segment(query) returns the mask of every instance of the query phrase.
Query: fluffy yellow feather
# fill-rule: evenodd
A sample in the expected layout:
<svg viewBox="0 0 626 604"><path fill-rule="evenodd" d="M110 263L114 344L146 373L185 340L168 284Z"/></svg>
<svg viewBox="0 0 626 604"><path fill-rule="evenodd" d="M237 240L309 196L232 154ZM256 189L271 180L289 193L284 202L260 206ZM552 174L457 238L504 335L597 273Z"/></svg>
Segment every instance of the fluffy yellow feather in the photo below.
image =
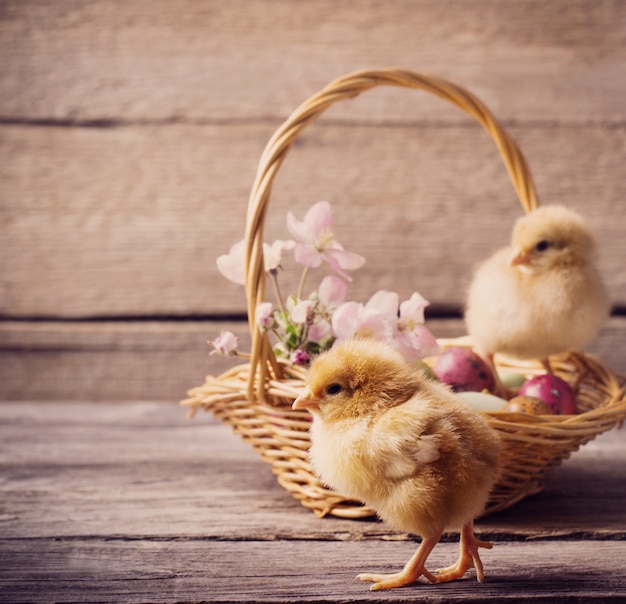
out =
<svg viewBox="0 0 626 604"><path fill-rule="evenodd" d="M415 555L401 572L391 575L359 574L361 580L373 582L372 589L384 589L413 583L422 575L433 583L449 581L463 576L469 567L476 566L478 581L483 581L483 571L477 547L492 547L474 537L473 521L482 511L498 473L499 439L484 418L443 385L429 380L418 369L408 364L391 346L371 340L354 340L337 346L319 357L312 363L305 392L294 402L294 409L308 409L312 415L310 459L315 469L323 481L344 495L363 501L376 510L381 518L397 529L422 536L422 542ZM460 557L457 564L433 574L424 568L426 560L444 530L461 529Z"/></svg>
<svg viewBox="0 0 626 604"><path fill-rule="evenodd" d="M585 346L595 336L607 318L610 308L609 296L595 265L595 242L591 232L580 215L562 206L543 206L516 221L512 235L511 245L498 251L478 267L469 291L465 316L467 328L479 352L492 360L494 353L502 353L518 359L541 359L549 370L548 356Z"/></svg>

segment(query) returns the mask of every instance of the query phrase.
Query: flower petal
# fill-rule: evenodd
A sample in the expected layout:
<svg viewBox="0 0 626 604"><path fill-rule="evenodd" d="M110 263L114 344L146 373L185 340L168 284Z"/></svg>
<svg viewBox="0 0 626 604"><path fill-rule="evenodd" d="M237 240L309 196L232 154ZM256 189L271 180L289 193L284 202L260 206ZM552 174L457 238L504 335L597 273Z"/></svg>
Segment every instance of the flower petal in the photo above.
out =
<svg viewBox="0 0 626 604"><path fill-rule="evenodd" d="M348 288L345 282L341 279L335 276L330 275L325 277L321 282L318 291L319 299L322 305L326 307L330 307L341 304L346 301Z"/></svg>
<svg viewBox="0 0 626 604"><path fill-rule="evenodd" d="M273 306L271 302L264 302L259 304L256 308L255 313L255 322L258 327L262 329L267 329L272 326L274 322L273 315Z"/></svg>
<svg viewBox="0 0 626 604"><path fill-rule="evenodd" d="M319 201L312 206L306 213L303 221L309 231L315 239L325 235L330 232L332 235L332 216L329 202L325 201Z"/></svg>
<svg viewBox="0 0 626 604"><path fill-rule="evenodd" d="M309 300L305 300L295 305L290 314L291 320L298 324L302 324L306 323L313 309L313 302Z"/></svg>
<svg viewBox="0 0 626 604"><path fill-rule="evenodd" d="M365 307L361 317L361 323L357 331L356 336L372 338L382 341L387 341L392 338L394 330L394 325L384 313L378 309Z"/></svg>
<svg viewBox="0 0 626 604"><path fill-rule="evenodd" d="M332 334L332 326L327 320L322 318L317 320L314 324L309 327L308 332L308 340L314 342L319 342L328 336Z"/></svg>
<svg viewBox="0 0 626 604"><path fill-rule="evenodd" d="M389 319L395 322L398 316L398 311L399 297L397 293L380 290L374 294L366 304L366 308L371 309L375 309L379 311Z"/></svg>
<svg viewBox="0 0 626 604"><path fill-rule="evenodd" d="M296 245L293 240L276 240L270 245L266 243L263 244L264 256L264 268L266 272L278 269L281 264L284 252L292 250Z"/></svg>
<svg viewBox="0 0 626 604"><path fill-rule="evenodd" d="M346 302L337 308L333 314L331 320L333 330L338 340L343 340L348 339L354 336L361 324L361 316L364 309L363 305L352 301Z"/></svg>
<svg viewBox="0 0 626 604"><path fill-rule="evenodd" d="M219 272L228 279L233 282L241 285L245 285L245 241L241 240L232 246L228 254L219 256L216 261Z"/></svg>
<svg viewBox="0 0 626 604"><path fill-rule="evenodd" d="M418 292L414 292L409 300L404 301L400 305L400 317L402 320L411 321L418 324L423 324L425 321L424 314L424 310L429 304L428 300L422 297Z"/></svg>
<svg viewBox="0 0 626 604"><path fill-rule="evenodd" d="M231 331L222 331L220 335L214 340L210 342L216 350L212 351L229 356L236 356L237 350L238 339Z"/></svg>
<svg viewBox="0 0 626 604"><path fill-rule="evenodd" d="M324 249L326 252L332 255L342 269L347 270L355 270L361 268L365 262L365 257L352 252L346 251L342 245L335 241L334 241Z"/></svg>
<svg viewBox="0 0 626 604"><path fill-rule="evenodd" d="M316 268L320 266L322 262L322 255L313 246L301 243L297 243L294 252L294 257L297 263L309 268Z"/></svg>
<svg viewBox="0 0 626 604"><path fill-rule="evenodd" d="M303 221L298 221L290 210L287 214L286 223L289 233L296 239L301 242L306 243L310 242L314 240L314 235Z"/></svg>
<svg viewBox="0 0 626 604"><path fill-rule="evenodd" d="M345 302L333 313L332 320L333 329L338 340L345 340L356 336L367 338L372 338L383 341L389 339L392 334L392 329L390 323L385 315L379 309L373 308L367 308L362 304L354 302Z"/></svg>
<svg viewBox="0 0 626 604"><path fill-rule="evenodd" d="M411 362L425 357L434 355L439 352L440 347L432 333L423 325L416 325L413 330L398 331L394 338L393 343L400 351L407 360Z"/></svg>
<svg viewBox="0 0 626 604"><path fill-rule="evenodd" d="M309 355L307 351L298 349L291 352L289 356L290 362L296 365L304 365L308 363L309 359Z"/></svg>
<svg viewBox="0 0 626 604"><path fill-rule="evenodd" d="M366 262L364 257L354 253L345 251L341 245L333 241L330 245L326 246L321 254L322 258L327 262L334 271L348 281L352 281L352 278L344 271L358 269Z"/></svg>

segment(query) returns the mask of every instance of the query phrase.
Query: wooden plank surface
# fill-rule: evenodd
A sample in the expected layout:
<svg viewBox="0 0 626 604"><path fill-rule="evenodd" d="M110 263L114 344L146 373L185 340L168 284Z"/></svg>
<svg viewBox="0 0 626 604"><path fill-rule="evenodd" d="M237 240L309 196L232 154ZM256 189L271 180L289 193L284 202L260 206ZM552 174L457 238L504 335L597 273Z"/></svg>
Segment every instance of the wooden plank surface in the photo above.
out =
<svg viewBox="0 0 626 604"><path fill-rule="evenodd" d="M10 58L0 76L0 114L12 119L115 121L256 118L263 116L283 118L303 100L303 90L315 91L334 78L356 69L393 66L412 67L464 82L491 101L494 110L508 120L624 121L626 10L622 2L614 0L523 0L472 0L447 5L435 0L402 0L394 3L318 0L298 4L288 0L209 0L78 1L10 0L2 3L0 55ZM409 102L391 118L403 120L414 112ZM373 96L372 108L385 108L386 98ZM344 115L355 116L346 107Z"/></svg>
<svg viewBox="0 0 626 604"><path fill-rule="evenodd" d="M360 542L245 542L84 540L36 542L10 542L1 554L3 565L0 593L4 602L167 602L252 602L273 603L296 602L418 602L433 603L464 602L625 602L626 580L621 571L626 560L623 542L567 542L559 544L558 556L553 543L496 543L494 549L482 555L486 576L484 584L478 583L472 573L458 582L436 585L421 584L388 592L369 592L367 585L354 579L359 572L373 570L392 572L398 570L415 551L415 544ZM444 542L432 554L432 564L445 566L456 560L457 545ZM39 548L39 565L27 571L23 565L31 561L32 547Z"/></svg>
<svg viewBox="0 0 626 604"><path fill-rule="evenodd" d="M214 261L243 236L247 198L262 149L274 127L255 125L140 127L89 129L12 126L3 128L0 147L0 197L3 201L0 249L7 261L1 268L0 313L9 317L84 317L209 315L245 311L243 290L219 275ZM316 124L291 153L278 176L273 194L266 240L290 238L284 220L289 209L301 218L314 202L324 198L332 202L338 241L368 259L349 290L353 299L366 301L377 289L392 289L407 297L417 289L435 305L462 308L474 265L508 242L514 220L523 213L494 144L478 126L439 128L416 126L396 128ZM525 131L514 129L532 165L541 198L547 203L564 203L586 215L599 240L601 269L616 305L626 305L626 252L623 172L626 129L564 127ZM296 290L299 273L294 262L285 262L284 291Z"/></svg>
<svg viewBox="0 0 626 604"><path fill-rule="evenodd" d="M614 300L619 327L626 307L626 253L623 167L626 157L626 4L615 0L472 0L450 4L431 0L390 2L259 0L140 0L130 3L119 0L10 0L0 3L0 227L0 397L20 399L175 399L208 370L202 339L190 324L174 328L168 320L215 320L209 334L245 311L243 291L217 274L214 260L243 234L246 203L260 155L268 138L291 111L335 77L360 69L396 66L439 75L467 87L482 99L518 141L529 162L543 203L562 202L586 214L600 241L600 265ZM493 143L471 119L439 100L413 91L384 88L333 107L293 147L275 182L266 238L285 237L284 218L288 209L300 215L319 198L333 202L337 239L369 260L351 287L350 298L363 301L381 287L408 295L417 288L439 312L458 316L474 263L505 242L519 207ZM615 367L624 372L624 340L617 329L597 344ZM297 275L288 270L283 289L292 291ZM142 328L127 321L146 321Z"/></svg>
<svg viewBox="0 0 626 604"><path fill-rule="evenodd" d="M240 338L239 347L242 352L249 350L250 342L247 322L225 321L125 321L49 322L8 321L0 323L0 400L51 400L98 401L155 400L166 401L182 399L190 388L201 385L207 374L219 375L238 361L210 354L211 347L206 343L216 338L222 330L231 330ZM626 340L626 317L613 317L586 351L601 357L617 373L626 375L626 356L623 351ZM457 337L467 334L462 319L433 319L427 319L427 325L437 337Z"/></svg>
<svg viewBox="0 0 626 604"><path fill-rule="evenodd" d="M176 404L136 403L132 404L22 403L0 405L0 597L3 602L96 601L120 602L345 601L395 602L422 599L427 602L462 601L470 602L499 601L523 602L538 598L552 602L624 601L626 594L626 517L623 502L626 479L626 450L623 432L612 431L587 444L551 474L545 491L508 510L477 521L479 534L496 542L494 549L483 554L487 582L478 585L471 573L463 581L439 586L421 585L377 594L352 578L357 572L372 569L390 571L401 566L417 546L411 539L379 522L317 518L280 488L268 468L246 444L204 413L190 421ZM456 536L449 534L433 553L432 566L449 564L456 555Z"/></svg>

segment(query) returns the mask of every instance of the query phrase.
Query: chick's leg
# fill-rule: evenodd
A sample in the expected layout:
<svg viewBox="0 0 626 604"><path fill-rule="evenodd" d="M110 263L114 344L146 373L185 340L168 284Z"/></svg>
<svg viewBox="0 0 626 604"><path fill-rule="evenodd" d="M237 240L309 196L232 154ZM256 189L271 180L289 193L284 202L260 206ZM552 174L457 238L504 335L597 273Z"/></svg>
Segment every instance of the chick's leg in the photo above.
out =
<svg viewBox="0 0 626 604"><path fill-rule="evenodd" d="M489 354L485 356L487 363L493 375L494 383L493 393L498 396L507 400L511 397L512 393L508 389L502 382L498 373L495 362L495 354Z"/></svg>
<svg viewBox="0 0 626 604"><path fill-rule="evenodd" d="M460 578L472 567L476 568L478 581L483 582L484 578L483 567L478 552L478 548L481 547L489 549L493 547L492 543L480 540L474 535L473 522L469 522L462 527L460 539L460 555L456 564L450 567L437 570L437 582L439 583L451 581Z"/></svg>
<svg viewBox="0 0 626 604"><path fill-rule="evenodd" d="M423 539L418 549L406 565L402 571L392 574L374 574L366 573L357 575L357 578L363 581L374 582L370 590L376 590L387 589L409 585L416 582L422 575L432 583L437 583L437 578L423 567L427 558L441 537L441 533L432 537Z"/></svg>

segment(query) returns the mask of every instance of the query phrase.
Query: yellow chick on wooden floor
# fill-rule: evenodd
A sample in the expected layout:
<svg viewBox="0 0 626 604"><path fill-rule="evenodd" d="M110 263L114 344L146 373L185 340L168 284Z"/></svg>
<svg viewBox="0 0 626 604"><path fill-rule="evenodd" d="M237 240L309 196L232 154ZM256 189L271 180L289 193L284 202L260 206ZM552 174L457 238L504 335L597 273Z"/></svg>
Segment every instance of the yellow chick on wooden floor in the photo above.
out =
<svg viewBox="0 0 626 604"><path fill-rule="evenodd" d="M401 572L390 574L360 574L357 578L373 583L372 590L398 587L415 583L422 575L434 584L461 578L469 568L476 567L478 581L484 581L483 567L478 552L479 547L490 548L492 544L476 539L473 528L473 521L484 509L490 490L498 475L500 439L484 418L442 384L430 380L389 345L372 340L352 340L339 345L315 359L311 366L305 391L293 402L293 409L308 409L312 415L310 459L322 481L344 495L362 501L376 510L380 517L396 529L423 537L419 548ZM456 564L432 574L424 567L428 556L446 530L460 530L460 555Z"/></svg>
<svg viewBox="0 0 626 604"><path fill-rule="evenodd" d="M510 246L499 250L479 266L469 289L465 318L468 331L478 351L493 364L494 353L500 353L519 359L540 359L550 372L549 356L573 349L581 348L594 338L608 317L610 309L609 296L594 262L596 245L592 234L580 215L563 206L553 205L539 208L518 219L514 227Z"/></svg>

